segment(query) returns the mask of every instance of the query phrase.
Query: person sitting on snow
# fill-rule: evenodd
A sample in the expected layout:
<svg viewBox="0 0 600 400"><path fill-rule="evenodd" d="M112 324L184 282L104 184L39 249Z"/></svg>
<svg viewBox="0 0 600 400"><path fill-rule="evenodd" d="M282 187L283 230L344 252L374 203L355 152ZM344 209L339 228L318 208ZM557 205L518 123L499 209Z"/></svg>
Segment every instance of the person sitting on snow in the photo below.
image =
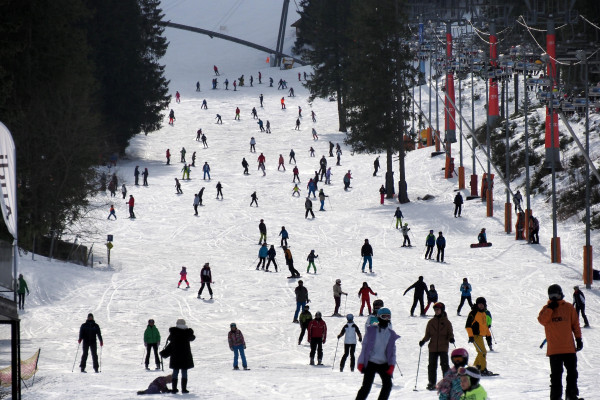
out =
<svg viewBox="0 0 600 400"><path fill-rule="evenodd" d="M138 395L151 394L169 393L172 391L166 385L172 383L172 375L170 374L168 375L159 377L153 380L146 390L138 391L137 393Z"/></svg>
<svg viewBox="0 0 600 400"><path fill-rule="evenodd" d="M480 244L484 244L488 243L487 241L486 232L485 228L482 228L481 231L478 236L478 243Z"/></svg>

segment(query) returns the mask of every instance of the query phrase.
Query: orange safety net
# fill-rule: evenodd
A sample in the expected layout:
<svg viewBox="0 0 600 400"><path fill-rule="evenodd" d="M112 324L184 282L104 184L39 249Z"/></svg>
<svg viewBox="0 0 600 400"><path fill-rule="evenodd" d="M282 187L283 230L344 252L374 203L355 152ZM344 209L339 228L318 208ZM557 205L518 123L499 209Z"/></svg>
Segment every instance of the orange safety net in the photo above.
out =
<svg viewBox="0 0 600 400"><path fill-rule="evenodd" d="M21 362L21 380L27 380L33 377L37 371L39 356L41 348L37 351L34 355L27 359ZM0 370L0 386L5 387L10 387L12 383L12 369L10 366Z"/></svg>

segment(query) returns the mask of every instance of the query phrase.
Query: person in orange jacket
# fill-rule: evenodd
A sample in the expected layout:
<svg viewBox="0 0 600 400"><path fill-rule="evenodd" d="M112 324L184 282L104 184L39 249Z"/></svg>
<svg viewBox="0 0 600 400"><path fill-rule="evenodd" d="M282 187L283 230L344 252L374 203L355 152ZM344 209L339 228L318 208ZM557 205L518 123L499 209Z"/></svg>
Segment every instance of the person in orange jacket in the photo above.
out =
<svg viewBox="0 0 600 400"><path fill-rule="evenodd" d="M283 96L281 99L281 108L284 109L286 108L285 103L285 99Z"/></svg>
<svg viewBox="0 0 600 400"><path fill-rule="evenodd" d="M548 287L549 300L538 315L538 321L545 329L547 344L547 355L550 361L551 375L550 396L551 400L562 398L562 383L563 365L567 372L566 383L566 399L578 400L579 391L577 385L577 361L576 352L583 349L582 336L577 313L572 304L564 300L564 295L559 285L554 284Z"/></svg>
<svg viewBox="0 0 600 400"><path fill-rule="evenodd" d="M469 343L473 343L477 352L477 356L474 362L474 366L478 367L481 372L481 375L486 376L494 375L493 373L487 369L487 364L486 357L487 351L484 344L484 337L491 335L488 327L486 310L487 306L486 299L483 297L478 297L472 309L467 318L465 327L469 337Z"/></svg>

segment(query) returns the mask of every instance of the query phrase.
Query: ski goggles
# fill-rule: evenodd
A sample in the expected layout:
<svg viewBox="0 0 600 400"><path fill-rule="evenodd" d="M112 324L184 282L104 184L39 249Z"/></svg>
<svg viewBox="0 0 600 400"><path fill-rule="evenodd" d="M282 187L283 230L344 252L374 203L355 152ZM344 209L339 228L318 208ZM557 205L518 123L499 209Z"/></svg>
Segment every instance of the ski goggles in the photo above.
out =
<svg viewBox="0 0 600 400"><path fill-rule="evenodd" d="M460 367L458 370L458 375L465 376L469 376L477 379L481 379L481 375L477 372L474 372L469 370L465 367Z"/></svg>
<svg viewBox="0 0 600 400"><path fill-rule="evenodd" d="M389 314L382 314L377 316L379 317L377 318L380 318L384 320L388 320L387 321L391 320L391 315Z"/></svg>

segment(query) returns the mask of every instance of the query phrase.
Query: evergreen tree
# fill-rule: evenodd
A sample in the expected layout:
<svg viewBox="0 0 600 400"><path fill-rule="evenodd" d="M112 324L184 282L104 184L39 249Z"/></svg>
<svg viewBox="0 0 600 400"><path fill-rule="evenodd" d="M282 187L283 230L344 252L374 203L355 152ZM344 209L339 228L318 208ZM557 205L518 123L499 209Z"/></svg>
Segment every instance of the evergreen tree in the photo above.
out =
<svg viewBox="0 0 600 400"><path fill-rule="evenodd" d="M328 98L335 95L338 107L339 131L345 132L347 128L346 118L347 114L345 101L348 85L344 75L349 59L348 51L350 47L348 30L352 28L349 24L351 0L302 0L301 4L299 32L295 45L295 51L301 54L303 59L309 64L313 66L314 76L303 85L311 92L309 101L319 98Z"/></svg>
<svg viewBox="0 0 600 400"><path fill-rule="evenodd" d="M410 36L406 23L400 11L403 2L363 0L352 2L352 16L353 38L349 64L344 77L348 82L352 82L347 93L348 121L349 132L345 141L357 152L386 152L386 161L387 169L386 178L387 198L392 197L394 184L392 157L396 152L400 151L400 186L398 196L400 202L407 202L406 185L404 181L404 151L403 134L406 130L405 122L408 118L410 107L410 99L407 94L417 72L412 64L413 58L406 43Z"/></svg>

